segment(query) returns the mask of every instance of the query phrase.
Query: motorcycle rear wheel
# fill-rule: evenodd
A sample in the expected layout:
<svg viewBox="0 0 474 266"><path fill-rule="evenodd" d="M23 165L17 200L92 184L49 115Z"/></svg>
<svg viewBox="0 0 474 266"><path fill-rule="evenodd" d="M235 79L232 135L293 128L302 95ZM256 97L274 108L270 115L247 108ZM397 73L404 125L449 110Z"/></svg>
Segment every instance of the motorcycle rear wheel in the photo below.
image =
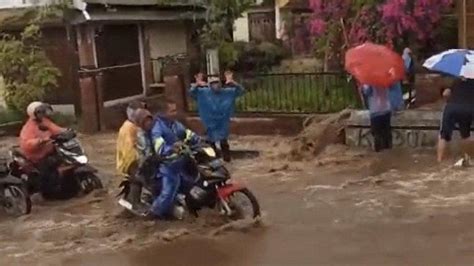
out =
<svg viewBox="0 0 474 266"><path fill-rule="evenodd" d="M228 202L229 206L234 213L229 217L233 220L250 219L254 219L260 216L261 214L259 203L253 193L249 189L245 188L244 189L238 190L232 193L229 197Z"/></svg>
<svg viewBox="0 0 474 266"><path fill-rule="evenodd" d="M8 185L3 188L2 195L4 201L2 205L3 209L7 214L12 216L17 217L31 213L32 204L29 195L23 186L17 185Z"/></svg>

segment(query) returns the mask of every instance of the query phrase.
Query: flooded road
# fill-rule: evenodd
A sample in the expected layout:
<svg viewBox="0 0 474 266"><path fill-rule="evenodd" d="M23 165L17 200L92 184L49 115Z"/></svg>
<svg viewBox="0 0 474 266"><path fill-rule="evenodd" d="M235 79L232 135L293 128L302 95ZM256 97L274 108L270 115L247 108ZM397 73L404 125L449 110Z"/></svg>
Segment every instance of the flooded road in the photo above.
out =
<svg viewBox="0 0 474 266"><path fill-rule="evenodd" d="M433 151L410 151L399 150L376 156L365 151L353 151L341 146L330 147L318 159L302 162L288 162L283 155L287 149L287 139L250 137L237 139L233 147L243 150L259 150L262 156L236 160L230 167L236 179L249 185L259 200L264 214L261 223L245 222L229 225L212 211L195 220L180 222L147 222L123 217L113 198L119 180L113 176L114 157L113 150L114 135L106 134L83 139L95 165L101 169L108 191L67 202L40 202L34 205L33 214L16 220L5 218L0 222L0 265L7 265L230 265L471 265L474 261L474 230L472 226L474 219L474 171L470 169L455 169L447 165L435 166Z"/></svg>

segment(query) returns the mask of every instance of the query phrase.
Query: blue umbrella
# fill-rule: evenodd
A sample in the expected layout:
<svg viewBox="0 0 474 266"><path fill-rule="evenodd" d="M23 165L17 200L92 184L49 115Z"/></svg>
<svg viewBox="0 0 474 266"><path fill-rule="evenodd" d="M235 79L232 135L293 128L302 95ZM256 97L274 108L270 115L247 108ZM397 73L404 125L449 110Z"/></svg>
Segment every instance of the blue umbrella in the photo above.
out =
<svg viewBox="0 0 474 266"><path fill-rule="evenodd" d="M423 66L428 69L432 71L440 72L446 74L456 77L462 77L470 79L474 79L474 51L463 49L452 49L433 56L426 60Z"/></svg>

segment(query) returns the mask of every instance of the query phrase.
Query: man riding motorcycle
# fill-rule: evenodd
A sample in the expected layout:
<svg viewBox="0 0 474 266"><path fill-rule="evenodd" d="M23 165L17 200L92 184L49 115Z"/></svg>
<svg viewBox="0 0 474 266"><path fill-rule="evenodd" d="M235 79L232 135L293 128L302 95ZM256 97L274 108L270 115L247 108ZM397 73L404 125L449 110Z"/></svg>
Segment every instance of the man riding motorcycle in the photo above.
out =
<svg viewBox="0 0 474 266"><path fill-rule="evenodd" d="M179 149L183 142L194 144L199 142L200 138L190 130L185 128L180 122L176 121L177 115L177 107L175 102L167 100L162 109L156 118L151 132L151 136L155 153L160 157L166 159L159 164L158 174L161 184L161 191L158 197L154 199L151 209L151 214L159 218L166 218L171 215L178 191L181 187L186 186L187 178L185 169L187 161L178 155Z"/></svg>
<svg viewBox="0 0 474 266"><path fill-rule="evenodd" d="M55 154L55 148L53 143L51 137L65 131L65 129L58 126L51 121L50 117L53 112L52 107L48 104L40 102L33 102L28 105L26 112L29 118L23 127L20 133L20 149L23 155L30 161L35 164L42 175L40 179L41 181L40 188L43 195L45 196L53 194L56 189L58 184L57 179L58 178L57 167L59 160Z"/></svg>

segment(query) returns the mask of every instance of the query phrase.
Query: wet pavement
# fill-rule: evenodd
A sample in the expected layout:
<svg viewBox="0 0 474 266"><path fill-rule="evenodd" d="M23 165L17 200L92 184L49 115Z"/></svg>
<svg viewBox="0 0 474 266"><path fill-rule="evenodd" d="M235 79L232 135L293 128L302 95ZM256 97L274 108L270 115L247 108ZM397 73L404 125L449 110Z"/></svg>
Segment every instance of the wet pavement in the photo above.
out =
<svg viewBox="0 0 474 266"><path fill-rule="evenodd" d="M259 199L264 215L259 223L246 221L228 226L225 221L213 212L206 212L200 218L182 222L147 222L124 217L115 203L116 186L120 180L113 176L114 157L113 150L114 136L109 133L92 137L84 137L84 142L94 164L99 167L109 191L66 202L37 202L34 206L33 214L19 219L3 218L0 222L0 265L220 265L465 265L472 265L474 261L474 230L471 225L474 220L474 169L455 169L448 164L439 166L434 163L434 151L397 150L378 155L362 150L354 151L342 146L330 146L319 158L307 161L289 162L283 155L288 149L288 139L251 137L237 139L233 145L240 150L258 150L260 157L242 158L233 162L230 167L236 179L248 185Z"/></svg>

